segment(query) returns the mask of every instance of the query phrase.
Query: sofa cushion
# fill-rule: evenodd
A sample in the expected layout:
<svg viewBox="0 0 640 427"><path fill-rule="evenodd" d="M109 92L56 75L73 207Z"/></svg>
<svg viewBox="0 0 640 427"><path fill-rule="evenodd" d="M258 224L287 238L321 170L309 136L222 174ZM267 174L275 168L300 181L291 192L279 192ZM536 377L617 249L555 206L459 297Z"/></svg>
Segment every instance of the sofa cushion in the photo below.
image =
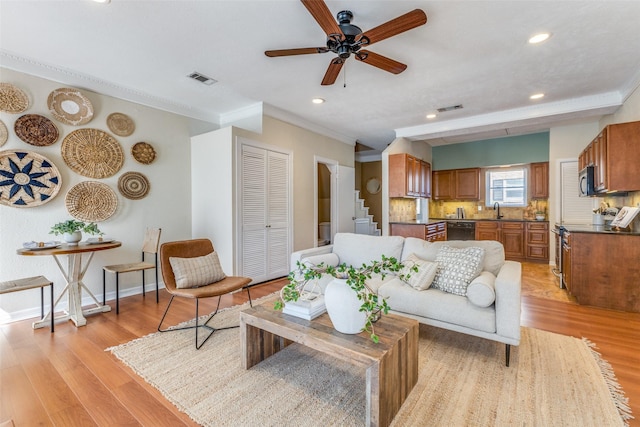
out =
<svg viewBox="0 0 640 427"><path fill-rule="evenodd" d="M385 298L391 309L396 312L409 314L469 328L489 333L496 333L496 313L493 307L482 308L472 304L467 298L432 288L421 291L416 290L396 277L379 288L379 295Z"/></svg>
<svg viewBox="0 0 640 427"><path fill-rule="evenodd" d="M217 253L215 251L207 255L189 258L169 257L169 261L175 277L176 287L180 289L189 288L194 288L214 283L224 279L226 276L220 264Z"/></svg>
<svg viewBox="0 0 640 427"><path fill-rule="evenodd" d="M467 289L467 295L466 295L470 302L479 307L488 307L494 303L495 299L495 284L496 276L487 271L484 271L470 283Z"/></svg>
<svg viewBox="0 0 640 427"><path fill-rule="evenodd" d="M405 242L402 253L402 260L406 259L410 254L415 253L419 258L431 261L435 261L440 248L445 245L457 248L476 247L482 247L485 251L485 256L482 270L488 271L497 276L505 262L504 247L500 242L494 241L447 241L429 242L419 239L410 237L405 239Z"/></svg>
<svg viewBox="0 0 640 427"><path fill-rule="evenodd" d="M444 291L463 296L465 296L467 287L471 281L479 275L482 270L484 255L485 252L483 248L476 247L456 248L445 245L440 248L436 259L438 266L436 274L433 283L433 287Z"/></svg>
<svg viewBox="0 0 640 427"><path fill-rule="evenodd" d="M333 252L339 256L340 264L344 263L350 266L359 267L365 263L369 263L373 261L380 261L383 254L387 257L393 257L400 260L402 253L404 238L400 236L374 236L351 233L337 233L334 237Z"/></svg>
<svg viewBox="0 0 640 427"><path fill-rule="evenodd" d="M399 273L401 276L405 276L404 281L417 290L424 290L430 287L436 274L438 264L434 262L423 260L418 257L414 254L412 254L403 262L404 266ZM418 268L418 272L411 270L414 266Z"/></svg>

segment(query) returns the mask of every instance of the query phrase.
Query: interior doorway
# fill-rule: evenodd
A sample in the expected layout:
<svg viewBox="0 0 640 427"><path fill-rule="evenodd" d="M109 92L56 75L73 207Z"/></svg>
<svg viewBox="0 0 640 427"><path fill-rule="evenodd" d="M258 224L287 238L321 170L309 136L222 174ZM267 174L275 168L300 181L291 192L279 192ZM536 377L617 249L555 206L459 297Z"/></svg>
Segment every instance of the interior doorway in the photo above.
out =
<svg viewBox="0 0 640 427"><path fill-rule="evenodd" d="M332 244L335 233L340 232L355 232L355 168L340 165L336 160L316 157L314 164L314 178L315 182L314 189L315 194L314 225L314 239L316 246L323 244ZM325 221L328 212L329 221Z"/></svg>

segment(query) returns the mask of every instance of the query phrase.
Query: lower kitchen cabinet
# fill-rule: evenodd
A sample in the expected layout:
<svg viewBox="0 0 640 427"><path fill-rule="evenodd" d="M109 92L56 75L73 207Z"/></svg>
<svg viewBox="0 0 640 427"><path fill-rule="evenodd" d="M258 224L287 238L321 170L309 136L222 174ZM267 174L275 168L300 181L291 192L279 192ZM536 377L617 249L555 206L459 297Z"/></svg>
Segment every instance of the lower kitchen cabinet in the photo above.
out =
<svg viewBox="0 0 640 427"><path fill-rule="evenodd" d="M434 223L424 224L394 223L390 223L390 235L406 237L413 237L429 241L444 241L447 239L446 230L446 222L443 221Z"/></svg>
<svg viewBox="0 0 640 427"><path fill-rule="evenodd" d="M548 222L512 221L476 221L476 227L475 236L476 240L495 240L503 243L506 259L519 261L548 262L549 247L548 238Z"/></svg>
<svg viewBox="0 0 640 427"><path fill-rule="evenodd" d="M564 234L565 242L563 249L563 274L565 284L568 290L576 299L579 304L632 312L640 312L640 268L638 262L640 258L640 235L609 233L590 233L569 231Z"/></svg>

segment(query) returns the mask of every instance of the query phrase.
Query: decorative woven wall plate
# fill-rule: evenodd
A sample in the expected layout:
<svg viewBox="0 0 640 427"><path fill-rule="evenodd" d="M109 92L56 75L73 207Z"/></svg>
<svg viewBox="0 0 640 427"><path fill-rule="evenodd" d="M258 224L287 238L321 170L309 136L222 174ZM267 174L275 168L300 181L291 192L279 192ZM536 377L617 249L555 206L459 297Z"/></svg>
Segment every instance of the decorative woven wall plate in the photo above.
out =
<svg viewBox="0 0 640 427"><path fill-rule="evenodd" d="M6 150L0 152L0 204L15 207L35 207L46 203L55 197L59 192L62 181L59 171L55 165L45 157L37 153L21 150Z"/></svg>
<svg viewBox="0 0 640 427"><path fill-rule="evenodd" d="M22 90L9 83L0 83L0 111L15 114L25 112L29 105L28 97Z"/></svg>
<svg viewBox="0 0 640 427"><path fill-rule="evenodd" d="M47 118L43 116L35 114L29 114L21 116L17 119L14 125L14 129L17 136L26 143L36 146L46 146L54 144L58 140L59 132L57 128L53 122Z"/></svg>
<svg viewBox="0 0 640 427"><path fill-rule="evenodd" d="M131 152L134 159L140 163L144 164L148 164L152 163L155 159L156 153L153 147L149 144L145 142L138 142L132 146Z"/></svg>
<svg viewBox="0 0 640 427"><path fill-rule="evenodd" d="M128 136L132 134L135 129L135 125L132 119L128 116L122 113L111 113L107 118L107 124L110 130L115 134L119 136Z"/></svg>
<svg viewBox="0 0 640 427"><path fill-rule="evenodd" d="M0 119L0 146L4 145L6 142L8 138L8 132L5 124Z"/></svg>
<svg viewBox="0 0 640 427"><path fill-rule="evenodd" d="M98 222L103 221L111 217L116 211L118 202L116 193L107 185L96 181L84 181L72 187L67 193L65 198L66 208L70 215L79 220L87 222Z"/></svg>
<svg viewBox="0 0 640 427"><path fill-rule="evenodd" d="M91 178L99 179L112 176L122 168L124 161L124 152L119 142L109 134L101 130L89 128L75 130L64 138L61 149L63 158L66 164L73 170L79 174Z"/></svg>
<svg viewBox="0 0 640 427"><path fill-rule="evenodd" d="M144 198L148 193L150 189L150 185L148 179L143 174L136 172L126 172L118 179L118 189L123 196L129 199L136 200Z"/></svg>
<svg viewBox="0 0 640 427"><path fill-rule="evenodd" d="M63 123L76 126L88 123L93 117L93 107L89 99L84 96L79 90L71 88L60 88L51 92L48 97L47 104L50 111L55 119Z"/></svg>

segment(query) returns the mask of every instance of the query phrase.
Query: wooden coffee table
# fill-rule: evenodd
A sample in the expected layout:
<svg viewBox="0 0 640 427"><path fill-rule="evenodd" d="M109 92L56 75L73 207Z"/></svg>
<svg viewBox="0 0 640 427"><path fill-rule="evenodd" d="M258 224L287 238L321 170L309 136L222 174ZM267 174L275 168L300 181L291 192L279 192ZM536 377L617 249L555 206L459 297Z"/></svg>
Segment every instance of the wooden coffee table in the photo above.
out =
<svg viewBox="0 0 640 427"><path fill-rule="evenodd" d="M291 343L296 342L366 369L366 400L367 426L388 426L417 382L418 374L418 321L393 314L385 315L375 324L375 332L381 338L378 344L373 343L367 334L347 335L336 331L326 313L311 321L287 315L273 309L273 302L268 302L240 312L240 325L243 368L248 369L281 350Z"/></svg>

